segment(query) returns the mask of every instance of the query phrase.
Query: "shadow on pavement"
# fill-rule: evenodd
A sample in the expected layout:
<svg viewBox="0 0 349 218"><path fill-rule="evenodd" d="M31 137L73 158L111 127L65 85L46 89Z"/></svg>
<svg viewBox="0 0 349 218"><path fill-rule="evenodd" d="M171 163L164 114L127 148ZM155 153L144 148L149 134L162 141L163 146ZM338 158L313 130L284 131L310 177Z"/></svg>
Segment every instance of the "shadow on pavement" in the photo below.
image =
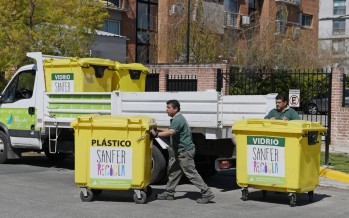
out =
<svg viewBox="0 0 349 218"><path fill-rule="evenodd" d="M264 198L261 190L250 190L249 196L247 201L258 201L279 204L289 205L290 203L287 192L275 192L269 191L268 190L266 198L265 196ZM307 193L297 193L296 196L296 206L304 206L318 202L324 199L324 198L333 197L331 196L326 194L316 193L315 191L313 202L309 202L309 198Z"/></svg>
<svg viewBox="0 0 349 218"><path fill-rule="evenodd" d="M46 156L38 155L34 155L32 156L24 156L19 159L7 160L5 164L10 165L24 165L40 167L49 168L61 168L70 170L74 170L74 160L72 157L68 157L64 160L60 161L53 161L49 160Z"/></svg>

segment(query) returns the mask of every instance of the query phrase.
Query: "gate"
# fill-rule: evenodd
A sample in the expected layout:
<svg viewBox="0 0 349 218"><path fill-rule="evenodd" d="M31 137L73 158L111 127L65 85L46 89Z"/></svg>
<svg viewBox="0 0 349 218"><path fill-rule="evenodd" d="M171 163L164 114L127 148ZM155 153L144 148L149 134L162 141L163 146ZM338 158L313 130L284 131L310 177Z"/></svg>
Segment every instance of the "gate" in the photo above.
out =
<svg viewBox="0 0 349 218"><path fill-rule="evenodd" d="M225 74L224 78L229 88L229 94L234 95L265 95L269 93L279 93L288 96L289 89L300 89L300 108L295 108L303 120L307 120L315 122L319 122L324 126L328 128L328 133L325 139L326 145L328 146L330 142L331 114L331 97L332 73L321 70L277 70L273 69L269 70L252 70L233 67Z"/></svg>
<svg viewBox="0 0 349 218"><path fill-rule="evenodd" d="M197 79L195 75L166 75L166 91L197 91Z"/></svg>
<svg viewBox="0 0 349 218"><path fill-rule="evenodd" d="M148 92L158 92L159 90L159 74L157 73L149 73L151 74L147 74L146 79L145 91Z"/></svg>

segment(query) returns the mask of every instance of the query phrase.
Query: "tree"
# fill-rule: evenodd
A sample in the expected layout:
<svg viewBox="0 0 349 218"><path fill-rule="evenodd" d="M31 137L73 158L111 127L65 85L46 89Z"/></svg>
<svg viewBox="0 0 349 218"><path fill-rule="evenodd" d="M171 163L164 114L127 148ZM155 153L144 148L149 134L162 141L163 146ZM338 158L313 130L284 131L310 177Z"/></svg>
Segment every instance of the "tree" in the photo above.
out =
<svg viewBox="0 0 349 218"><path fill-rule="evenodd" d="M11 68L16 68L27 61L26 56L26 52L40 52L51 55L74 56L84 57L88 55L90 46L93 44L97 29L101 29L104 20L108 15L108 11L99 1L93 0L0 0L0 23L1 27L0 38L0 72L8 71Z"/></svg>
<svg viewBox="0 0 349 218"><path fill-rule="evenodd" d="M313 30L309 28L303 28L295 23L288 22L288 7L284 4L279 4L269 11L275 11L275 15L270 15L270 17L261 19L258 10L250 16L251 24L244 26L238 26L242 29L231 29L222 27L222 11L217 4L209 3L199 0L192 0L192 6L190 28L190 59L191 63L212 63L221 61L221 57L229 62L228 63L239 65L246 68L265 69L317 69L332 62L329 58L330 54L329 50L322 50L318 51L318 40ZM174 23L170 30L169 49L171 58L170 61L175 61L184 62L186 53L187 20L186 9L187 0L181 1L184 13L181 19L174 17L172 23ZM236 22L242 22L238 18ZM318 57L320 52L321 58Z"/></svg>
<svg viewBox="0 0 349 218"><path fill-rule="evenodd" d="M221 22L216 15L222 12L219 7L215 7L216 4L210 4L201 0L193 0L191 3L190 20L190 44L189 51L191 63L213 63L219 61L220 57L226 56L230 48L226 46L229 42L227 37L224 34L223 27ZM187 20L188 12L186 7L188 3L187 0L181 2L177 7L181 7L181 11L180 16L174 16L170 18L169 40L169 62L184 62L186 59L186 54L187 30L188 24Z"/></svg>

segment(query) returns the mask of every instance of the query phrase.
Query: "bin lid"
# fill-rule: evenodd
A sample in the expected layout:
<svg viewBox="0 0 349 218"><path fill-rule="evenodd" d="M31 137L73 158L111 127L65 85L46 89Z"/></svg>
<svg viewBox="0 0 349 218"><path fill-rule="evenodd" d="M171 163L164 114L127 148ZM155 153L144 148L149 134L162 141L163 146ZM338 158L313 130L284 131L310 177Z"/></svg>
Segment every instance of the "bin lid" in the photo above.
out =
<svg viewBox="0 0 349 218"><path fill-rule="evenodd" d="M149 128L149 126L155 126L156 124L153 118L146 116L120 116L104 115L100 115L93 114L89 115L84 115L77 118L72 121L70 125L72 128L85 127L108 128L134 128Z"/></svg>
<svg viewBox="0 0 349 218"><path fill-rule="evenodd" d="M74 66L81 67L89 67L90 65L97 66L101 66L108 67L108 69L115 69L117 64L119 64L118 62L112 61L108 59L94 58L77 58L61 59L57 59L51 58L53 59L45 59L44 64L44 66L51 66L64 67L66 66L70 67Z"/></svg>
<svg viewBox="0 0 349 218"><path fill-rule="evenodd" d="M148 73L151 71L148 68L143 65L139 63L123 64L116 62L116 67L115 65L116 70L138 70L143 72L144 73Z"/></svg>
<svg viewBox="0 0 349 218"><path fill-rule="evenodd" d="M304 120L293 120L289 121L279 120L254 119L253 119L247 119L241 120L236 121L232 128L232 132L245 131L270 132L277 133L296 133L305 134L311 131L317 131L320 133L326 133L327 129L318 122L312 122Z"/></svg>

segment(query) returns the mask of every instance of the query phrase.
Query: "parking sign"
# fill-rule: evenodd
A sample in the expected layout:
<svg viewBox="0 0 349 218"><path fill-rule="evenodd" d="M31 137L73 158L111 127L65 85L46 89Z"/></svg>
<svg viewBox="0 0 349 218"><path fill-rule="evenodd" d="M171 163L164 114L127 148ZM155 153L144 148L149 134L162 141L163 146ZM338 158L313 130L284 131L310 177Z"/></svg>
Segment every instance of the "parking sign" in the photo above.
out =
<svg viewBox="0 0 349 218"><path fill-rule="evenodd" d="M289 106L292 107L300 107L300 90L298 89L290 89L289 92Z"/></svg>

